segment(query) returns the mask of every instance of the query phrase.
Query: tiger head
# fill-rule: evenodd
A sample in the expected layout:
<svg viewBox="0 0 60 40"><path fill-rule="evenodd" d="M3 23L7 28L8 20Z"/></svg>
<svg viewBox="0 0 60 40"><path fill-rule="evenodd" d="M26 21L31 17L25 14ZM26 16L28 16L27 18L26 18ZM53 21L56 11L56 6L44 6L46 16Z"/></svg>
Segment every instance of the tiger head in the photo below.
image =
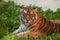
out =
<svg viewBox="0 0 60 40"><path fill-rule="evenodd" d="M36 18L34 13L34 9L27 7L24 7L20 8L20 17L23 24L25 24L25 26L29 26L33 24L34 23L35 23Z"/></svg>
<svg viewBox="0 0 60 40"><path fill-rule="evenodd" d="M39 18L40 15L39 14L36 10L38 9L36 8L25 7L21 7L20 10L20 18L22 22L25 26L30 26L34 24Z"/></svg>

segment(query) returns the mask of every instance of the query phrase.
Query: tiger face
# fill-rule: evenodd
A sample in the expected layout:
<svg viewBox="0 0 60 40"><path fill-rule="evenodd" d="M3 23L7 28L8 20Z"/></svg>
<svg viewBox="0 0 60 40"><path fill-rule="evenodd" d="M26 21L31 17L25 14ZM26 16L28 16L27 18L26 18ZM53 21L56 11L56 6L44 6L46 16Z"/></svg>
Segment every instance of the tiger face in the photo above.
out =
<svg viewBox="0 0 60 40"><path fill-rule="evenodd" d="M22 22L25 26L30 26L35 23L36 19L36 14L34 14L34 10L36 10L31 8L25 7L24 8L20 8L20 18Z"/></svg>

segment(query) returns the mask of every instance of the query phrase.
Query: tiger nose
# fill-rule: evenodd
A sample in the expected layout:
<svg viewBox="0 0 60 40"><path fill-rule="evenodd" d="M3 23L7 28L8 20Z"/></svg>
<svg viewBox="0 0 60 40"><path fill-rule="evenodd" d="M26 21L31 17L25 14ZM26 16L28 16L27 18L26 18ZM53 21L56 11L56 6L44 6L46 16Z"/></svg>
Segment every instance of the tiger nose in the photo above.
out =
<svg viewBox="0 0 60 40"><path fill-rule="evenodd" d="M26 16L27 20L30 20L31 18L32 17L28 15Z"/></svg>

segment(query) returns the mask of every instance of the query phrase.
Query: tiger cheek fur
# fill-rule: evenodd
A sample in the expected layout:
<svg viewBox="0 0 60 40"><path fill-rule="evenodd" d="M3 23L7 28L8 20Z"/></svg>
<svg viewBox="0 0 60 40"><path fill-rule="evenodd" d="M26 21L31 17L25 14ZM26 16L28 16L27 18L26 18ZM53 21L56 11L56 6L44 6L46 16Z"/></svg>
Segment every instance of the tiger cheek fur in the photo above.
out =
<svg viewBox="0 0 60 40"><path fill-rule="evenodd" d="M60 23L59 23L60 21L59 22L57 22L53 20L53 21L49 20L43 17L43 15L36 10L36 9L34 9L33 8L32 9L27 7L22 9L23 11L22 12L25 14L22 18L24 18L22 20L26 20L27 21L27 24L26 24L27 25L27 24L30 24L27 26L27 30L29 28L29 30L30 32L28 32L26 31L26 33L23 33L23 34L17 34L17 36L19 36L19 37L27 37L29 35L33 36L34 37L42 36L42 35L48 35L48 34L51 34L56 32L60 32ZM33 17L35 18L33 19ZM33 20L32 22L31 20ZM25 36L23 36L24 34ZM31 13L32 10L32 13ZM34 16L31 16L34 15ZM24 10L26 10L24 11ZM33 14L31 15L31 14ZM25 15L27 15L25 16ZM24 21L24 22L26 22ZM23 14L22 14L23 15ZM23 21L22 21L23 22Z"/></svg>

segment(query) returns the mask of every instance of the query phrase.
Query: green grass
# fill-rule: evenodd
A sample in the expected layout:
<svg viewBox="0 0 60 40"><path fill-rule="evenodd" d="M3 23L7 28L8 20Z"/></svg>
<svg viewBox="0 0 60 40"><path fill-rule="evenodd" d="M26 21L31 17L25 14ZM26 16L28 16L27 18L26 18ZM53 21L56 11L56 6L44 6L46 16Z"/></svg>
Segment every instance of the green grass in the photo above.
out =
<svg viewBox="0 0 60 40"><path fill-rule="evenodd" d="M20 18L19 20L20 12L20 6L14 4L14 2L9 2L11 1L8 2L0 1L0 38L1 38L9 33L13 32L16 28L18 28L20 24Z"/></svg>
<svg viewBox="0 0 60 40"><path fill-rule="evenodd" d="M30 36L26 38L19 38L15 35L10 34L3 37L1 40L60 40L60 33L54 33L52 34L47 36L43 36L36 38L34 38Z"/></svg>

